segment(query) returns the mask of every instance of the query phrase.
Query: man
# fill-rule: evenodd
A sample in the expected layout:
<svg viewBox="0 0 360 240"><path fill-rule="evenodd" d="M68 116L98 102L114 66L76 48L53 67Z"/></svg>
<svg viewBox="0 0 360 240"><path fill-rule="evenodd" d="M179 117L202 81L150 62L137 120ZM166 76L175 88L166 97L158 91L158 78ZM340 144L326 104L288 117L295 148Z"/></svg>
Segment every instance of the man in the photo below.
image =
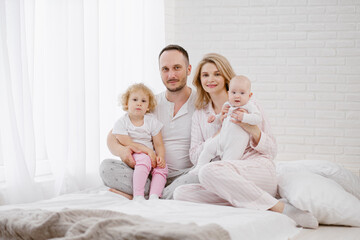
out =
<svg viewBox="0 0 360 240"><path fill-rule="evenodd" d="M159 53L159 67L162 80L167 90L156 96L157 102L157 106L154 114L163 124L162 134L165 147L165 157L169 170L167 185L163 193L163 198L172 198L172 194L175 188L183 182L190 183L198 180L187 179L186 177L176 183L170 184L178 177L187 173L192 164L189 158L191 123L192 115L195 109L194 104L196 94L191 88L187 86L187 78L191 72L188 54L181 46L175 45L168 45ZM113 155L120 157L122 161L111 159L105 159L100 166L100 175L105 185L113 189L112 191L120 194L130 199L132 198L132 177L135 164L132 154L140 152L136 148L128 146L122 146L110 131L107 141L109 149ZM150 182L148 178L145 188L146 195L149 191L149 186Z"/></svg>

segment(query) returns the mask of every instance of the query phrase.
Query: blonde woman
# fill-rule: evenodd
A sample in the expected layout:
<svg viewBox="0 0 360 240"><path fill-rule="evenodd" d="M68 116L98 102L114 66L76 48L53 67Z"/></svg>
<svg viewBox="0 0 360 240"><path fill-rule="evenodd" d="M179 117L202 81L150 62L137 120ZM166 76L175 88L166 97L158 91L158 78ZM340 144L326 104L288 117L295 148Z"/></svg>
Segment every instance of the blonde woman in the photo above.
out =
<svg viewBox="0 0 360 240"><path fill-rule="evenodd" d="M302 211L287 203L282 202L276 199L277 189L277 183L274 159L277 152L276 141L270 130L269 121L264 116L262 109L253 101L261 112L262 120L260 125L251 125L241 122L242 114L241 110L234 110L231 115L233 123L242 127L250 136L250 140L241 159L236 159L224 161L214 161L202 167L198 175L200 184L183 185L177 188L174 193L174 199L179 200L207 203L262 210L269 210L285 214L291 218L300 226L311 228L316 228L318 224L317 220L311 213ZM211 53L204 56L197 67L194 77L193 83L197 90L196 110L193 115L191 137L190 159L195 166L207 140L211 141L221 128L221 124L214 122L209 124L208 119L210 115L215 115L220 113L224 104L228 99L229 82L235 74L228 60L220 54Z"/></svg>
<svg viewBox="0 0 360 240"><path fill-rule="evenodd" d="M244 112L240 121L253 125L260 125L262 118L260 112L251 99L253 94L251 91L251 82L246 76L235 76L230 80L228 95L229 100L223 105L222 110L228 109L227 115L221 123L222 114L214 115L210 115L208 119L208 124L217 121L222 125L219 134L207 140L198 158L196 167L188 173L198 174L199 170L213 159L218 156L224 161L228 160L241 159L249 142L249 134L241 127L231 122L231 113L237 109L243 109L247 111L247 113Z"/></svg>

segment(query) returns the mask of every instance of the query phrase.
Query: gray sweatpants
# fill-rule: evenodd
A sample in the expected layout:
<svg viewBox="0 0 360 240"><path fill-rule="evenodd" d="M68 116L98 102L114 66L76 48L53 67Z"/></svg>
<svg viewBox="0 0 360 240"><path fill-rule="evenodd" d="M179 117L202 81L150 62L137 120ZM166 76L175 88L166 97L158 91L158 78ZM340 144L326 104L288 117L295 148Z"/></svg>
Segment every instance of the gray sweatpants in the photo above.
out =
<svg viewBox="0 0 360 240"><path fill-rule="evenodd" d="M104 183L108 187L113 188L128 194L133 195L133 172L135 171L120 160L112 159L106 159L101 162L100 168L100 175ZM198 176L191 174L187 174L191 168L173 172L169 172L167 180L166 186L163 191L162 198L165 199L173 199L173 193L175 189L179 186L186 184L195 183L199 183ZM145 187L145 195L149 194L151 178L148 178ZM148 176L151 177L151 175Z"/></svg>

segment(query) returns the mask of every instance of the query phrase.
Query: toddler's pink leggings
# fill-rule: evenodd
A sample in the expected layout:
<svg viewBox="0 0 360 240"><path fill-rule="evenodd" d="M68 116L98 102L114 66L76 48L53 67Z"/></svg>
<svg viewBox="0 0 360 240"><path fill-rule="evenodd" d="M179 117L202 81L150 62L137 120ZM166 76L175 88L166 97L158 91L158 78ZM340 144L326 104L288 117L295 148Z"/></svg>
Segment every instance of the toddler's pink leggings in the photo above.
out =
<svg viewBox="0 0 360 240"><path fill-rule="evenodd" d="M149 174L152 168L151 165L151 161L150 157L146 154L142 153L139 154L135 153L133 157L136 163L134 170L133 179L133 196L144 196L144 188ZM152 175L152 179L150 187L150 195L155 194L161 197L164 187L166 183L166 179L168 174L168 168L166 164L165 168L161 168L157 167L153 169L151 173Z"/></svg>

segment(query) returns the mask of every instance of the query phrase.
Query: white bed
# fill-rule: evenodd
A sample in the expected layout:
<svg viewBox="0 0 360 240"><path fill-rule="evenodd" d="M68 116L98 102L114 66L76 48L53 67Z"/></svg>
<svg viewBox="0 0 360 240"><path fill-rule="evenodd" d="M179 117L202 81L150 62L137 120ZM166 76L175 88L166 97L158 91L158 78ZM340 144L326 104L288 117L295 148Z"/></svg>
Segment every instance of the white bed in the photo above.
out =
<svg viewBox="0 0 360 240"><path fill-rule="evenodd" d="M354 239L360 239L360 227L321 226L318 230L299 229L292 220L284 215L268 211L259 211L229 207L170 200L155 200L138 202L129 200L117 194L110 192L106 186L77 193L64 195L52 199L29 204L0 206L0 211L10 210L18 208L26 210L31 209L39 209L55 211L59 211L65 208L72 209L99 209L110 210L132 215L138 215L154 221L159 221L169 223L195 223L200 226L215 223L225 229L233 240L250 239L292 239L296 240L311 239ZM360 225L360 201L355 195L360 195L359 177L352 175L347 171L331 163L320 161L310 163L305 161L300 163L284 164L279 165L280 193L287 196L294 205L303 204L302 208L310 208L322 223L356 225ZM318 187L316 182L309 186L307 181L312 181L311 176L300 184L296 177L298 173L300 178L307 174L316 174L315 178L321 176L337 186L326 186L318 179L322 185ZM324 190L319 192L323 195L314 195L317 199L312 199L311 204L301 200L312 198L312 192L303 192L314 190L313 185ZM326 194L342 195L346 197L337 199ZM344 210L338 207L339 201L344 205ZM341 212L332 211L334 207L339 208ZM347 185L347 190L342 188L341 183ZM322 206L326 203L325 207L318 207L319 199ZM339 184L333 180L338 178L341 184ZM302 197L297 194L306 195Z"/></svg>
<svg viewBox="0 0 360 240"><path fill-rule="evenodd" d="M294 236L299 232L300 228L296 228L295 223L284 215L270 212L265 212L221 206L194 203L171 200L155 200L139 202L129 200L117 194L111 192L106 188L101 188L80 193L63 195L54 199L43 201L36 203L13 206L2 206L0 210L17 208L30 209L38 208L50 210L60 210L64 208L83 209L103 209L117 211L133 215L139 215L154 220L169 222L188 223L196 223L199 225L214 223L218 224L228 231L232 239L287 239Z"/></svg>

